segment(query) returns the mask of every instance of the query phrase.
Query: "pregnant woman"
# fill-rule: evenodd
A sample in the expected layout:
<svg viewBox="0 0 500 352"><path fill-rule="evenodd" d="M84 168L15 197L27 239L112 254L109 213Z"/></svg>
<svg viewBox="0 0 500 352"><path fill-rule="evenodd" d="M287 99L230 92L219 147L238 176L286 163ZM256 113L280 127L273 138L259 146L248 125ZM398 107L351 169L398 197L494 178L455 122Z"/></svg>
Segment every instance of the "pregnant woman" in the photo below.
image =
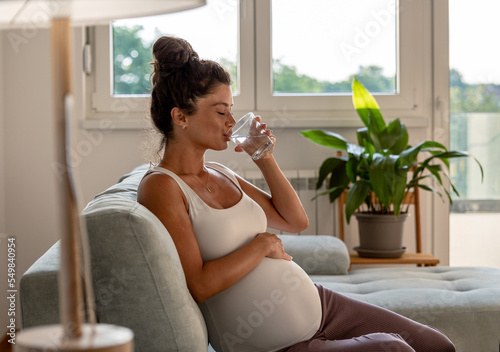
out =
<svg viewBox="0 0 500 352"><path fill-rule="evenodd" d="M206 150L226 150L235 122L231 112L233 105L229 74L216 62L200 59L189 43L179 38L161 36L153 46L154 66L152 81L151 119L162 136L162 160L144 176L138 191L138 200L158 217L171 235L179 255L190 293L199 305L207 325L210 342L216 351L372 351L455 351L453 345L444 335L433 329L381 308L350 299L313 283L305 272L293 262L276 235L265 231L269 227L288 232L300 232L308 226L308 220L299 199L273 157L272 150L255 162L261 171L270 189L270 195L255 187L222 165L205 161ZM262 128L273 139L272 133L262 123Z"/></svg>

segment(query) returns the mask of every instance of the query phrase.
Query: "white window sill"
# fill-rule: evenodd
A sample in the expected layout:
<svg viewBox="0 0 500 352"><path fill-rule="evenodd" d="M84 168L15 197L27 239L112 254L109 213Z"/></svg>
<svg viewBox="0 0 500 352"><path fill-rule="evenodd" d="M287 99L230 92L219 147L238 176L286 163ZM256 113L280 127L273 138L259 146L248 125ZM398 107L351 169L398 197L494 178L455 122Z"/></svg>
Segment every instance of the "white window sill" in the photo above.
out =
<svg viewBox="0 0 500 352"><path fill-rule="evenodd" d="M263 116L271 116L265 120L269 128L319 128L358 128L363 127L362 123L359 118L347 117L314 117L280 116L276 114L271 114L259 113ZM109 118L104 117L99 119L86 119L81 122L81 128L87 130L143 130L147 124L147 119L138 116L122 119L109 117ZM401 118L401 122L405 124L408 128L425 128L429 127L429 120L422 117L408 117L406 118Z"/></svg>

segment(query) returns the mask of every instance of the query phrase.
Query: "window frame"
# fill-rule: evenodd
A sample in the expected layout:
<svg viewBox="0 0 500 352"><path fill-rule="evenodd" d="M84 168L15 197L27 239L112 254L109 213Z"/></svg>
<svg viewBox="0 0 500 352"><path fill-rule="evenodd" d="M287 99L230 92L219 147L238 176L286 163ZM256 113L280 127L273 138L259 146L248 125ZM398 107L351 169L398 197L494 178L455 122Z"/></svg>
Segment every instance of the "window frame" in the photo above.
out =
<svg viewBox="0 0 500 352"><path fill-rule="evenodd" d="M250 110L271 118L269 125L273 127L273 121L278 120L281 127L354 127L361 125L353 108L351 95L316 95L296 94L272 96L271 20L271 0L240 0L239 9L239 60L238 73L240 94L233 96L234 102L233 112L237 116ZM425 25L432 14L429 0L425 1L399 0L398 43L398 92L394 94L375 94L387 120L399 116L408 127L427 127L431 124L429 116L425 116L424 107L425 94L424 90L429 84L426 73L431 70L431 63L429 59L430 45L426 40L429 30ZM136 96L116 97L112 95L112 85L111 68L112 63L111 32L110 25L93 27L91 38L94 57L98 57L92 74L87 76L86 81L87 107L86 120L90 121L104 118L121 119L126 126L139 127L137 121L142 120L149 107L149 96ZM286 126L280 120L286 115Z"/></svg>
<svg viewBox="0 0 500 352"><path fill-rule="evenodd" d="M92 74L87 76L86 82L88 99L89 103L87 107L87 119L96 120L103 118L116 118L119 114L122 120L140 119L148 109L150 99L148 95L113 96L113 86L112 67L113 63L112 52L112 25L95 25L89 33L89 40L93 48L93 56L100 58L96 63ZM240 0L239 5L239 17L238 26L239 38L238 42L239 48L238 82L239 94L233 94L234 105L241 111L250 111L255 105L254 90L254 57L253 53L254 33L253 29L254 15L254 2L249 0ZM243 45L243 43L252 43L252 45Z"/></svg>
<svg viewBox="0 0 500 352"><path fill-rule="evenodd" d="M356 117L352 113L352 99L350 94L340 95L308 95L300 94L278 95L274 96L272 90L272 78L271 7L271 0L257 2L256 9L256 17L263 21L257 27L256 41L261 44L257 46L257 105L257 111L271 111L273 107L280 106L304 116L322 116L321 112L327 113L327 116L336 117ZM422 55L427 54L423 48L422 24L419 14L424 15L423 2L400 0L401 4L398 8L400 19L398 23L398 44L397 48L399 52L397 65L398 89L397 94L375 94L379 104L384 111L394 111L398 113L405 111L407 115L419 116L419 108L423 101L423 75L417 73L425 70L422 66L424 62Z"/></svg>

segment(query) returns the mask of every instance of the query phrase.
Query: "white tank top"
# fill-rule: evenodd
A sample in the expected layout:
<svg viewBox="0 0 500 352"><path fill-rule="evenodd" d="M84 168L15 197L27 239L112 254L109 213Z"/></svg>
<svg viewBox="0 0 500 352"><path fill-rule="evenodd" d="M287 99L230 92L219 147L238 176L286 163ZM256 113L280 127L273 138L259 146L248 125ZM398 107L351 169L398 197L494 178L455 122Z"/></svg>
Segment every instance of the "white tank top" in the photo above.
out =
<svg viewBox="0 0 500 352"><path fill-rule="evenodd" d="M316 333L319 328L322 316L320 298L317 290L307 274L294 261L266 258L247 275L233 286L199 304L207 326L210 343L217 352L242 352L275 351L310 338ZM220 172L231 180L241 191L242 197L234 206L224 209L216 209L207 205L184 181L171 171L158 167L151 169L171 176L176 181L187 199L189 214L202 257L204 262L225 256L249 242L258 234L266 231L267 223L265 214L261 207L243 192L235 175L228 169L218 163L206 163L206 166Z"/></svg>

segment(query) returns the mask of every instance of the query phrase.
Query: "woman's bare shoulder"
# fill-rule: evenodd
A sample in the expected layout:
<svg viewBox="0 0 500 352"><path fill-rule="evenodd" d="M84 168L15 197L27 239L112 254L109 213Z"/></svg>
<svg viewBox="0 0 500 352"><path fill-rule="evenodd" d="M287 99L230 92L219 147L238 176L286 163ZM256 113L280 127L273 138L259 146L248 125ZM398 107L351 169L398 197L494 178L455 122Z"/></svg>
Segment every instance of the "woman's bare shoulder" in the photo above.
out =
<svg viewBox="0 0 500 352"><path fill-rule="evenodd" d="M167 204L170 206L175 207L175 205L183 206L187 208L187 202L184 195L176 181L170 176L163 173L153 171L145 175L139 185L137 196L137 201L141 204L149 208L151 207L155 208L159 207L163 208Z"/></svg>

